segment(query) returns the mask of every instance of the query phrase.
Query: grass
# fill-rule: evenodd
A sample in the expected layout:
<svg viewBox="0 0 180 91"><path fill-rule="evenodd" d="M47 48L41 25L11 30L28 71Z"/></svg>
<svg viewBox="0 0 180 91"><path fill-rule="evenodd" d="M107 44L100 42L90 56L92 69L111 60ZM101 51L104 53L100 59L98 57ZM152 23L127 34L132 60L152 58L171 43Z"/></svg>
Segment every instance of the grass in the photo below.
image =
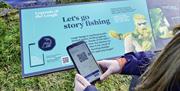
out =
<svg viewBox="0 0 180 91"><path fill-rule="evenodd" d="M0 18L0 91L71 91L73 90L73 86L74 78L76 72L74 69L67 71L53 73L39 76L22 79L21 71L20 48L20 37L19 18L18 13L14 14L9 13L7 16L1 17ZM117 74L111 76L106 80L100 83L97 83L96 86L99 90L104 91L127 91L129 86L129 80L132 79L128 76L125 76ZM18 12L18 11L14 9L10 12ZM3 10L3 8L0 9L1 10Z"/></svg>

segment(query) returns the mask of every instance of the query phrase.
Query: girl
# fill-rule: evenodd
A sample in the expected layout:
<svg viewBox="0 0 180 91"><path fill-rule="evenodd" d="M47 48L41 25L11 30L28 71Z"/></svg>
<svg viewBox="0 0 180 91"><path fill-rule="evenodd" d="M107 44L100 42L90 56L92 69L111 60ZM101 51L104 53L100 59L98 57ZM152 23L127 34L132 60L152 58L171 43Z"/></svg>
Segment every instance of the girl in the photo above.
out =
<svg viewBox="0 0 180 91"><path fill-rule="evenodd" d="M106 69L102 76L101 75L100 79L103 80L112 74L117 73L125 74L130 75L141 75L140 80L141 80L134 90L139 91L180 91L180 25L174 29L174 33L176 33L175 37L171 40L169 44L163 49L160 55L156 58L155 57L156 53L150 52L141 52L133 53L135 52L128 53L116 60L107 60L99 61L98 63L102 69L102 70ZM75 81L75 91L97 91L96 87L90 84L85 78L78 74L76 74ZM154 58L155 60L156 61L152 62Z"/></svg>

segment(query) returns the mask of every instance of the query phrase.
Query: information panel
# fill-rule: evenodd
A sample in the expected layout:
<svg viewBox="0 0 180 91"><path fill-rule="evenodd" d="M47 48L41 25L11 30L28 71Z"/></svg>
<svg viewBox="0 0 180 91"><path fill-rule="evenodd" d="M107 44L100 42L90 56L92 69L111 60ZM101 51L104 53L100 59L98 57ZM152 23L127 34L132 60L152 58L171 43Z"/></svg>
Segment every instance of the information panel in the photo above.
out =
<svg viewBox="0 0 180 91"><path fill-rule="evenodd" d="M118 57L122 55L127 52L135 51L152 50L154 46L151 30L149 16L147 8L146 0L125 0L121 1L99 2L88 3L84 3L67 5L63 5L51 7L32 8L22 9L20 14L21 24L21 42L22 64L22 73L23 77L25 77L43 74L51 72L59 71L67 69L74 67L66 50L66 47L71 44L78 41L83 40L87 43L94 56L96 60L108 59Z"/></svg>

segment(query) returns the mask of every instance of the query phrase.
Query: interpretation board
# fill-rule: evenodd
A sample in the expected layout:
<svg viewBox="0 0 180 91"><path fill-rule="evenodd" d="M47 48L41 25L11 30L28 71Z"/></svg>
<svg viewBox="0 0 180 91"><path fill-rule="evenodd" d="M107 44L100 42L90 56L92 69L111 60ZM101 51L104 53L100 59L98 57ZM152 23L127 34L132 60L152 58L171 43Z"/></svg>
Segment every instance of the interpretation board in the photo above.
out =
<svg viewBox="0 0 180 91"><path fill-rule="evenodd" d="M64 5L49 7L25 8L20 10L21 30L21 50L22 72L22 76L25 77L33 76L53 72L60 71L72 68L74 67L66 50L66 47L71 44L78 41L83 40L87 43L96 60L100 60L104 59L115 58L120 56L127 52L136 51L152 50L154 47L153 37L151 31L150 21L147 6L146 0L123 0L119 1L95 2Z"/></svg>

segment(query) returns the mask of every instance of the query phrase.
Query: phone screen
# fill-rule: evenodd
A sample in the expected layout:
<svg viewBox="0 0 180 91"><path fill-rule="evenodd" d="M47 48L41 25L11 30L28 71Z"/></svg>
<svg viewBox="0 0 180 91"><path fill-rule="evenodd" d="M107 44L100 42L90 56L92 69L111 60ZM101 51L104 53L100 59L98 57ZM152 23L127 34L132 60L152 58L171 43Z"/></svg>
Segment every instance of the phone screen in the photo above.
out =
<svg viewBox="0 0 180 91"><path fill-rule="evenodd" d="M100 76L102 73L93 56L88 47L85 43L84 41L83 43L81 43L69 49L69 52L78 70L80 74L84 77L90 82L92 82L100 78Z"/></svg>

